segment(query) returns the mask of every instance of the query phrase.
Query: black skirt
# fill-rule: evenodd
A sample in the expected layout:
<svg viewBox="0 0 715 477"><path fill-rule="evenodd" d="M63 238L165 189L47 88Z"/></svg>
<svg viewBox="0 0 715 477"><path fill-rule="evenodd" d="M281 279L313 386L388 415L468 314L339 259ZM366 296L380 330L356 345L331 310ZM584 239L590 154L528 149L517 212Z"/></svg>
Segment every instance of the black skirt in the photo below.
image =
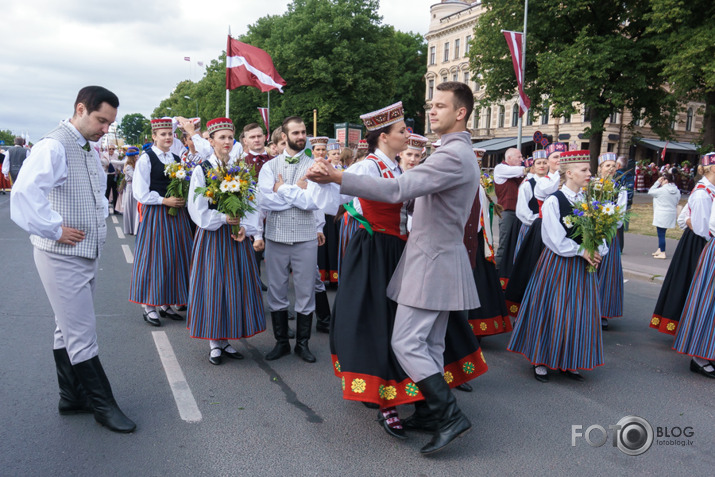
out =
<svg viewBox="0 0 715 477"><path fill-rule="evenodd" d="M519 252L516 257L511 275L505 291L505 296L509 314L514 318L518 315L519 308L525 294L527 286L542 253L544 249L544 245L541 234L542 219L537 217L529 228L522 242Z"/></svg>
<svg viewBox="0 0 715 477"><path fill-rule="evenodd" d="M516 216L511 227L507 232L507 236L503 238L499 237L500 242L502 239L506 240L503 250L500 264L501 268L498 269L498 274L501 286L504 291L511 277L514 263L514 253L516 248L516 244L518 240L519 233L522 223Z"/></svg>
<svg viewBox="0 0 715 477"><path fill-rule="evenodd" d="M651 319L650 326L665 334L676 335L678 323L686 301L690 285L696 270L701 253L707 241L687 228L680 239L667 272Z"/></svg>
<svg viewBox="0 0 715 477"><path fill-rule="evenodd" d="M330 329L330 346L335 375L340 378L344 399L376 403L383 407L400 405L423 399L417 387L400 366L391 348L391 339L397 304L386 296L386 289L405 247L405 242L397 237L376 232L371 238L367 230L360 228L351 239L342 262L341 280L334 303ZM463 383L485 372L487 367L477 341L464 317L449 320L444 354L445 380L453 387Z"/></svg>
<svg viewBox="0 0 715 477"><path fill-rule="evenodd" d="M339 236L339 224L335 222L333 215L325 214L325 223L323 231L326 240L323 246L318 247L318 267L320 271L321 279L323 281L337 284L338 280L338 260Z"/></svg>

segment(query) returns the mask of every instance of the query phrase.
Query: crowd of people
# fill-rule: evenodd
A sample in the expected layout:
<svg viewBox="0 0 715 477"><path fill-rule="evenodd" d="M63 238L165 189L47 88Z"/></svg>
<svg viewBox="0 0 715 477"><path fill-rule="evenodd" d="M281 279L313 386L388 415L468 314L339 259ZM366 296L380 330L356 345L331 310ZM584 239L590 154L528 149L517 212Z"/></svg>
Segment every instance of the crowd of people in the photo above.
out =
<svg viewBox="0 0 715 477"><path fill-rule="evenodd" d="M408 131L401 102L361 115L367 134L354 151L327 137L308 137L303 118L290 116L269 137L257 122L237 129L230 118L199 119L159 118L151 120L152 143L125 148L122 155L112 143L101 154L97 142L115 119L120 100L101 86L82 88L75 102L74 114L36 144L13 183L11 218L31 235L36 265L56 319L54 350L60 393L60 414L92 412L96 420L115 432L132 432L137 426L120 410L99 360L92 299L98 261L106 236L108 209L124 215L124 233L137 235L128 300L141 306L142 319L150 326L162 327L162 319L185 321L190 338L206 340L209 364L244 358L232 343L266 331L268 310L275 344L264 358L273 361L293 353L309 364L317 361L309 346L315 314L315 331L329 333L331 364L345 398L376 409L382 429L399 440L409 431L429 432L433 437L420 451L426 455L439 451L472 428L451 389L472 390L468 382L488 370L478 341L487 336L511 332L508 349L527 358L537 381L549 382L549 369L583 382L582 372L604 364L602 340L611 320L623 316L624 292L620 237L588 252L570 224L592 178L588 151L570 151L565 143L553 143L525 160L519 150L510 148L492 176L500 217L497 251L492 231L491 198L480 184L482 151L473 147L466 125L473 108L473 92L464 83L446 82L437 86L429 116L432 130L441 137L427 156L428 139ZM715 231L715 153L702 157L699 180L677 222L685 230L664 283L650 326L675 336L674 350L692 356L690 370L715 379L715 314L712 296L715 255L710 238ZM244 214L230 213L208 192L219 176L247 182ZM622 180L624 165L613 152L599 156L598 181ZM172 178L164 172L179 164L187 171L188 194L171 194ZM650 189L662 208L671 206L666 175ZM415 413L403 419L397 406L413 403ZM622 188L616 207L627 209L628 193ZM338 287L332 308L325 287ZM659 227L671 226L664 218Z"/></svg>

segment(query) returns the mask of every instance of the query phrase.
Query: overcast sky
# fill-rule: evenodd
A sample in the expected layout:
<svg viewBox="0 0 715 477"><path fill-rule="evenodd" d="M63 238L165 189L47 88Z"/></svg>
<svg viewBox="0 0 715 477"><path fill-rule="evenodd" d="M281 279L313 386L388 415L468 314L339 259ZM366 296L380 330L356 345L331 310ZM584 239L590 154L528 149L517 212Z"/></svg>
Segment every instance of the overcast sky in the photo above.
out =
<svg viewBox="0 0 715 477"><path fill-rule="evenodd" d="M123 114L140 112L148 117L161 100L169 95L178 82L187 79L198 80L203 73L196 61L211 62L225 49L228 24L234 37L243 34L259 17L284 13L289 2L278 0L176 0L171 2L155 0L122 0L111 2L92 0L26 0L3 3L0 31L0 128L18 134L28 133L31 141L36 142L60 120L70 116L77 91L84 86L94 84L104 86L116 93L120 98L119 121ZM400 30L426 34L429 21L429 7L438 0L382 0L380 10L384 23L391 24ZM191 62L184 61L184 57L191 57Z"/></svg>

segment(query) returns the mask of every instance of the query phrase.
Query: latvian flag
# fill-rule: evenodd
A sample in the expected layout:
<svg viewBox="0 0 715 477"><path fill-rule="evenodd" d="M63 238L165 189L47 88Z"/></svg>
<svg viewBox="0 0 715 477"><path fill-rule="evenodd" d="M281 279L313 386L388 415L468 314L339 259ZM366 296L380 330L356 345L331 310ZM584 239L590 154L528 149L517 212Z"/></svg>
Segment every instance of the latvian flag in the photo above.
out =
<svg viewBox="0 0 715 477"><path fill-rule="evenodd" d="M269 54L263 50L236 40L228 35L226 84L227 89L234 89L240 86L253 86L264 92L277 89L282 93L282 87L286 85L285 81L278 73Z"/></svg>
<svg viewBox="0 0 715 477"><path fill-rule="evenodd" d="M522 59L522 38L523 34L520 32L508 31L502 30L508 44L508 46L512 56L512 60L518 84L520 116L527 112L531 105L530 98L524 93L524 83Z"/></svg>

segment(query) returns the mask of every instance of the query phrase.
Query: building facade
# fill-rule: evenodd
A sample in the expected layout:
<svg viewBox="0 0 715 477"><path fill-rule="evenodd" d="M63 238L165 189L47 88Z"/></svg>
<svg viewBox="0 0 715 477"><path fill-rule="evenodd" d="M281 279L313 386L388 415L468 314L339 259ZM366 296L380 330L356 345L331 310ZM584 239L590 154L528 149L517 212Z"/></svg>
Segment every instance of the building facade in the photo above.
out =
<svg viewBox="0 0 715 477"><path fill-rule="evenodd" d="M468 54L474 28L478 18L484 10L482 3L457 0L443 0L431 6L429 30L425 37L428 43L425 103L425 109L429 111L436 86L444 81L460 81L468 84L474 92L476 101L484 98L484 87L479 84L479 77L470 72ZM601 152L614 152L641 160L657 162L666 143L658 138L644 122L633 128L627 127L633 118L629 110L625 110L606 119L601 148ZM491 141L493 148L487 147L491 163L500 160L505 149L516 145L519 106L515 95L512 99L493 104L485 108L476 108L468 123L473 142L477 143L499 138L515 138L511 141ZM578 112L568 117L553 117L549 110L533 111L524 116L522 132L523 139L530 139L538 131L556 141L569 143L571 149L589 149L589 139L584 138L584 131L589 127L588 112L581 105L575 105ZM665 162L674 163L687 159L692 160L696 153L694 144L703 125L703 103L692 102L687 104L684 111L679 113L673 125L676 141L671 141L666 148ZM526 154L541 147L530 141L523 142L522 151ZM437 140L430 128L429 117L425 114L425 129L428 139ZM504 49L509 51L505 40Z"/></svg>

